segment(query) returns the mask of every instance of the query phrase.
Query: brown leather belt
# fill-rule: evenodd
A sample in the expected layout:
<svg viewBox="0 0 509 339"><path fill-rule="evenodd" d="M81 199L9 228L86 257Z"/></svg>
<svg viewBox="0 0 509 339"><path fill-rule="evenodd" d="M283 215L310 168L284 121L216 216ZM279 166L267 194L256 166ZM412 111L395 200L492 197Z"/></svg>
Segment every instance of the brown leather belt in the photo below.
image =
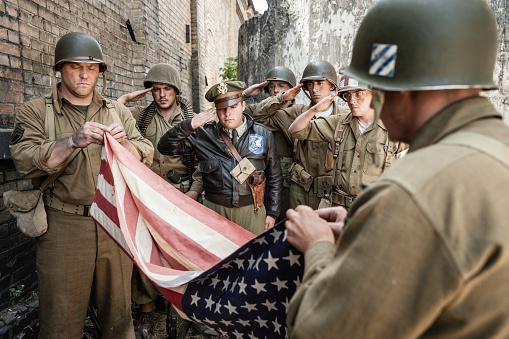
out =
<svg viewBox="0 0 509 339"><path fill-rule="evenodd" d="M55 197L50 194L45 194L43 197L44 203L46 206L66 213L79 215L86 216L90 216L90 205L81 205L66 203Z"/></svg>

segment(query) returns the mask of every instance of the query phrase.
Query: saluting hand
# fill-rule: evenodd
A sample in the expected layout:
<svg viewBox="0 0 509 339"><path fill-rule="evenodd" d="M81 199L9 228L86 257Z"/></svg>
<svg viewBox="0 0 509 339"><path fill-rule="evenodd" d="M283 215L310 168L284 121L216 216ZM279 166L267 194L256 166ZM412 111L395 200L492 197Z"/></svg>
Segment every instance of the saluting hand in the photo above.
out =
<svg viewBox="0 0 509 339"><path fill-rule="evenodd" d="M196 129L212 119L217 108L213 107L203 112L198 114L193 117L191 121L191 125L193 129Z"/></svg>
<svg viewBox="0 0 509 339"><path fill-rule="evenodd" d="M314 111L315 115L316 113L324 111L328 109L334 100L335 98L339 93L337 92L333 93L333 94L323 98L317 104L310 108Z"/></svg>
<svg viewBox="0 0 509 339"><path fill-rule="evenodd" d="M268 79L267 81L266 81L262 83L252 85L244 90L242 94L246 97L254 97L260 94L263 90L269 83Z"/></svg>
<svg viewBox="0 0 509 339"><path fill-rule="evenodd" d="M285 92L283 96L283 100L287 101L291 101L295 99L295 98L301 90L301 89L303 86L303 84L298 84L298 85L290 89L286 92Z"/></svg>
<svg viewBox="0 0 509 339"><path fill-rule="evenodd" d="M136 91L129 93L123 95L117 99L117 101L125 105L126 103L131 102L135 102L144 97L148 92L152 90L152 87L147 89Z"/></svg>

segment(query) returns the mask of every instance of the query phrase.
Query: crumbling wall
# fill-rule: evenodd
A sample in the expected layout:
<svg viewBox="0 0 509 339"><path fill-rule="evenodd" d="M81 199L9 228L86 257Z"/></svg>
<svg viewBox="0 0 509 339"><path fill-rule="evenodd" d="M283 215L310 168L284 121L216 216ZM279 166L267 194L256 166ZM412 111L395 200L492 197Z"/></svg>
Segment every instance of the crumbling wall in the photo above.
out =
<svg viewBox="0 0 509 339"><path fill-rule="evenodd" d="M246 81L249 85L263 81L266 74L272 67L280 65L288 67L293 71L299 81L308 62L316 60L325 60L331 62L337 70L348 65L350 60L350 54L356 32L365 13L375 1L371 0L316 0L312 2L304 0L269 0L267 11L246 21L239 30L239 80ZM499 51L494 80L500 85L500 90L485 93L492 101L500 112L504 112L506 121L509 122L509 36L506 28L509 27L509 2L500 0L489 1L496 15L499 28ZM298 103L309 102L302 92L297 98ZM249 100L258 101L263 100L263 95Z"/></svg>

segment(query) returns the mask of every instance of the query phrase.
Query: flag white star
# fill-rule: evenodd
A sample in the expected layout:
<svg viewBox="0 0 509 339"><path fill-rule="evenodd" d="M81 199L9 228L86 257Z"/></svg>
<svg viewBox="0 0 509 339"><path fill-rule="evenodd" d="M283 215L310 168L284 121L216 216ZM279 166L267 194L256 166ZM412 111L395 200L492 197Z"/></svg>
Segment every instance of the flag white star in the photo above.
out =
<svg viewBox="0 0 509 339"><path fill-rule="evenodd" d="M266 326L267 320L266 320L261 319L258 315L256 320L255 318L255 322L259 323L260 328L266 327L268 328L267 324Z"/></svg>
<svg viewBox="0 0 509 339"><path fill-rule="evenodd" d="M284 243L287 239L287 230L286 227L283 233L284 234L283 241Z"/></svg>
<svg viewBox="0 0 509 339"><path fill-rule="evenodd" d="M281 231L276 230L278 229L273 228L271 234L274 238L274 242L276 242L283 232Z"/></svg>
<svg viewBox="0 0 509 339"><path fill-rule="evenodd" d="M277 277L276 276L276 281L271 283L272 284L276 286L277 286L278 291L279 291L284 288L287 289L289 288L286 286L287 280L283 281L282 281Z"/></svg>
<svg viewBox="0 0 509 339"><path fill-rule="evenodd" d="M259 266L258 268L260 261L261 263L262 258L261 256L257 259L256 263L253 268L257 270L258 272L259 270Z"/></svg>
<svg viewBox="0 0 509 339"><path fill-rule="evenodd" d="M227 276L226 280L223 281L224 286L222 290L225 291L223 290L228 290L228 287L230 283L229 278L229 276Z"/></svg>
<svg viewBox="0 0 509 339"><path fill-rule="evenodd" d="M278 269L278 265L277 267L276 262L280 259L278 258L273 258L270 252L271 251L269 251L267 259L263 259L268 265L268 271L269 271L273 268Z"/></svg>
<svg viewBox="0 0 509 339"><path fill-rule="evenodd" d="M299 254L294 254L291 249L289 254L290 255L282 258L289 261L290 261L290 267L296 264L299 266L301 265L299 261L299 258L302 256Z"/></svg>
<svg viewBox="0 0 509 339"><path fill-rule="evenodd" d="M229 320L224 320L224 319L219 322L222 323L226 326L231 326L233 323Z"/></svg>
<svg viewBox="0 0 509 339"><path fill-rule="evenodd" d="M272 321L273 326L274 324L275 332L277 332L279 334L280 334L280 330L281 326L278 322L276 317L276 320Z"/></svg>
<svg viewBox="0 0 509 339"><path fill-rule="evenodd" d="M282 303L285 308L285 310L288 310L289 302L288 298L286 298L286 300L282 302Z"/></svg>
<svg viewBox="0 0 509 339"><path fill-rule="evenodd" d="M237 322L246 327L250 325L248 324L250 324L248 320L244 320L240 319L238 320L237 321Z"/></svg>
<svg viewBox="0 0 509 339"><path fill-rule="evenodd" d="M245 284L244 281L244 276L241 281L241 282L238 283L239 289L239 294L243 293L247 295L247 293L245 289L247 286L246 282Z"/></svg>
<svg viewBox="0 0 509 339"><path fill-rule="evenodd" d="M270 300L266 300L262 305L266 306L268 311L271 311L273 308L273 310L277 310L277 307L275 307L276 302L271 303L271 302L268 301Z"/></svg>
<svg viewBox="0 0 509 339"><path fill-rule="evenodd" d="M256 305L257 304L249 304L248 302L244 302L246 303L240 307L245 308L249 311L247 312L255 311L257 310Z"/></svg>
<svg viewBox="0 0 509 339"><path fill-rule="evenodd" d="M212 299L212 295L210 295L208 299L205 299L206 303L206 308L210 309L212 312L212 306L213 306L215 302Z"/></svg>
<svg viewBox="0 0 509 339"><path fill-rule="evenodd" d="M198 292L195 293L195 294L190 297L192 298L191 305L196 304L194 305L198 306L198 301L202 298L198 297Z"/></svg>
<svg viewBox="0 0 509 339"><path fill-rule="evenodd" d="M250 250L251 249L247 248L246 249L239 253L238 256L239 257L241 257L242 256Z"/></svg>
<svg viewBox="0 0 509 339"><path fill-rule="evenodd" d="M238 269L244 269L244 261L246 260L238 258L234 260L234 262L238 267Z"/></svg>
<svg viewBox="0 0 509 339"><path fill-rule="evenodd" d="M249 333L249 339L259 339L254 335L253 330L250 335Z"/></svg>
<svg viewBox="0 0 509 339"><path fill-rule="evenodd" d="M265 244L269 244L268 243L265 238L265 236L263 236L259 238L254 240L254 243L257 243L261 245Z"/></svg>
<svg viewBox="0 0 509 339"><path fill-rule="evenodd" d="M256 278L255 280L255 284L253 285L251 285L251 287L257 290L257 294L258 294L262 291L267 292L265 288L265 284L263 283L259 283Z"/></svg>
<svg viewBox="0 0 509 339"><path fill-rule="evenodd" d="M229 300L228 301L228 305L223 305L224 307L228 309L230 315L234 313L237 314L239 313L236 311L236 307L231 304Z"/></svg>
<svg viewBox="0 0 509 339"><path fill-rule="evenodd" d="M217 278L217 274L215 277L211 278L211 281L210 286L213 286L211 287L216 288L217 282L218 284L221 280Z"/></svg>
<svg viewBox="0 0 509 339"><path fill-rule="evenodd" d="M255 261L252 254L250 259L248 259L248 263L249 263L248 269L252 269L253 266L256 261L256 259Z"/></svg>
<svg viewBox="0 0 509 339"><path fill-rule="evenodd" d="M236 339L241 339L243 338L243 334L237 331L237 329L234 330L236 331L231 334L235 335Z"/></svg>
<svg viewBox="0 0 509 339"><path fill-rule="evenodd" d="M206 317L203 321L204 323L208 323L208 324L212 325L216 324L215 321L210 320L207 318Z"/></svg>
<svg viewBox="0 0 509 339"><path fill-rule="evenodd" d="M300 279L300 275L299 277L298 275L296 280L293 280L293 281L296 286L297 289L299 287L301 283Z"/></svg>
<svg viewBox="0 0 509 339"><path fill-rule="evenodd" d="M222 265L222 269L231 268L232 268L231 263L232 262L227 262L229 263L224 263L226 264Z"/></svg>
<svg viewBox="0 0 509 339"><path fill-rule="evenodd" d="M237 276L236 280L232 283L230 290L230 292L234 292L236 286L239 278Z"/></svg>
<svg viewBox="0 0 509 339"><path fill-rule="evenodd" d="M220 309L222 306L220 302L221 302L221 298L216 304L215 311L215 313L220 313L218 314L222 313L220 311Z"/></svg>
<svg viewBox="0 0 509 339"><path fill-rule="evenodd" d="M220 328L217 328L217 331L221 334L225 336L229 333L228 332Z"/></svg>

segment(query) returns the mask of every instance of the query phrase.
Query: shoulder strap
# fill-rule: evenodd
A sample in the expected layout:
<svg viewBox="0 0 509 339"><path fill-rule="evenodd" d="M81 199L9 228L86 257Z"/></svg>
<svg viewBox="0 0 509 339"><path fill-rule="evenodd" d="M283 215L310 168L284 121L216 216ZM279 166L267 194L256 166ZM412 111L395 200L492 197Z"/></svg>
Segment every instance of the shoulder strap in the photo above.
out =
<svg viewBox="0 0 509 339"><path fill-rule="evenodd" d="M45 97L46 114L45 119L45 133L47 140L52 141L56 141L55 122L55 117L52 100L52 94L46 94Z"/></svg>
<svg viewBox="0 0 509 339"><path fill-rule="evenodd" d="M221 130L221 136L228 147L236 159L239 163L243 160L242 159L232 143L224 130Z"/></svg>
<svg viewBox="0 0 509 339"><path fill-rule="evenodd" d="M473 132L458 132L449 135L439 141L439 144L447 144L465 146L474 149L491 157L503 164L505 166L509 168L509 146L493 138Z"/></svg>
<svg viewBox="0 0 509 339"><path fill-rule="evenodd" d="M146 131L153 118L156 112L155 103L156 102L152 102L140 115L137 120L137 124L143 137L147 136L146 135Z"/></svg>
<svg viewBox="0 0 509 339"><path fill-rule="evenodd" d="M344 143L343 143L345 135L346 129L346 124L343 123L344 119L341 119L335 131L334 136L334 141L335 139L333 154L334 161L332 174L332 178L333 186L335 182L336 171L337 172L342 170L342 159L339 155L343 153L344 147Z"/></svg>

